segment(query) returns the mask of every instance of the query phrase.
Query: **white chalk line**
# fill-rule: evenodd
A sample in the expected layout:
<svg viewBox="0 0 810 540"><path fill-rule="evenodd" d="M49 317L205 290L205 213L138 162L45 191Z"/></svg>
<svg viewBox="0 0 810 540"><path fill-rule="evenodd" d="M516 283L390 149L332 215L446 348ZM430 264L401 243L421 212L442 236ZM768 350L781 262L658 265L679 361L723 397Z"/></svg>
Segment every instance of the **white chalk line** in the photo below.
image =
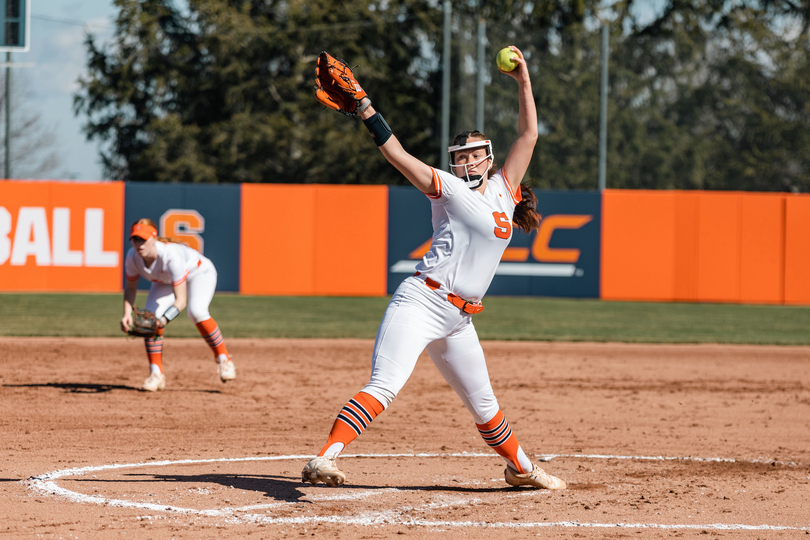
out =
<svg viewBox="0 0 810 540"><path fill-rule="evenodd" d="M113 464L57 470L30 478L26 482L30 489L79 503L88 503L125 508L132 508L181 514L223 518L232 523L244 523L290 525L321 523L334 523L344 525L392 525L467 528L471 527L516 529L560 527L695 530L785 530L810 531L810 527L797 527L761 524L757 525L716 523L708 524L605 523L572 521L544 522L488 522L417 519L405 519L391 511L375 512L360 516L320 516L276 517L250 513L259 510L266 510L282 507L286 503L277 503L205 510L108 498L79 493L58 486L55 480L69 476L81 476L91 472L131 468L230 462L301 460L310 459L310 455L275 456L151 461L125 464ZM752 459L684 457L668 456L631 456L592 454L545 454L536 456L543 462L556 458L572 458L662 461L732 462L741 463L774 463L790 466L799 466L793 462L785 462L764 458ZM463 453L371 454L346 454L342 458L383 458L494 457L491 453ZM150 520L153 516L142 516L141 519Z"/></svg>

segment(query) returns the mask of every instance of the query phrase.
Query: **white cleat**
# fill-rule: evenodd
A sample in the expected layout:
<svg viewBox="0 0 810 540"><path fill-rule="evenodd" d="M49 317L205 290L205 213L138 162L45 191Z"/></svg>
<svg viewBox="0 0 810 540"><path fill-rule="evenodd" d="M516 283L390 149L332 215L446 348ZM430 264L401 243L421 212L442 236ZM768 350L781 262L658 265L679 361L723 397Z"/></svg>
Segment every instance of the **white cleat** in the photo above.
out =
<svg viewBox="0 0 810 540"><path fill-rule="evenodd" d="M341 486L345 481L346 475L336 467L336 458L322 457L315 457L310 460L304 468L302 472L302 481L314 484L321 482L325 483L330 486Z"/></svg>
<svg viewBox="0 0 810 540"><path fill-rule="evenodd" d="M547 473L542 469L535 465L531 472L523 474L518 473L508 466L505 470L505 479L507 483L513 486L529 485L530 486L552 490L561 490L566 488L566 483L562 480Z"/></svg>
<svg viewBox="0 0 810 540"><path fill-rule="evenodd" d="M165 377L163 373L151 373L144 383L141 389L144 391L153 392L165 389Z"/></svg>
<svg viewBox="0 0 810 540"><path fill-rule="evenodd" d="M225 382L236 379L235 364L229 359L225 361L218 363L218 373L220 378L222 382Z"/></svg>

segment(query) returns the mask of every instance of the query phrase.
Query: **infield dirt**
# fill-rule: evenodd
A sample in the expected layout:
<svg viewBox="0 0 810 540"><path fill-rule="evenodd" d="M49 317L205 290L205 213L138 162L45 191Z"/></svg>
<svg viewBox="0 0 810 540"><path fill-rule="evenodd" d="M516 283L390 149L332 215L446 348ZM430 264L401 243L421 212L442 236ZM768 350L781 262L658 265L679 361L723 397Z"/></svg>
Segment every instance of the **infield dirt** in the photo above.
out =
<svg viewBox="0 0 810 540"><path fill-rule="evenodd" d="M321 448L337 412L368 380L372 342L367 340L227 340L237 368L237 380L225 385L218 380L213 357L202 339L166 339L164 352L167 389L149 394L138 390L148 372L142 342L122 339L1 338L0 417L4 463L0 480L0 538L374 538L673 538L810 538L810 348L701 345L663 346L579 343L483 342L498 403L530 457L555 456L539 465L568 482L569 489L558 492L511 488L503 481L504 462L484 444L462 404L425 354L398 398L337 461L348 477L345 487L331 488L300 483L300 472L307 459Z"/></svg>

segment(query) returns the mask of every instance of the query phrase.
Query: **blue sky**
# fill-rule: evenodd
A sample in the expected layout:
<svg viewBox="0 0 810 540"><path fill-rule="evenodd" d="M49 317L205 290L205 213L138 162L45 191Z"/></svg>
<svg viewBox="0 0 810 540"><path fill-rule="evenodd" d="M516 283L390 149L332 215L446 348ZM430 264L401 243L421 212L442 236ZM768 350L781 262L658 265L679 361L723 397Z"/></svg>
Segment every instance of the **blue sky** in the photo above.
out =
<svg viewBox="0 0 810 540"><path fill-rule="evenodd" d="M48 177L85 180L104 180L99 162L98 145L94 142L88 142L82 132L83 116L75 117L72 111L73 96L77 89L77 79L84 72L86 61L85 36L87 30L106 41L112 32L115 9L111 0L31 0L31 18L30 51L23 53L12 53L12 63L35 64L31 67L12 68L12 83L20 84L24 90L24 97L12 99L12 122L18 106L37 112L41 130L52 133L59 162ZM19 177L12 169L12 176Z"/></svg>

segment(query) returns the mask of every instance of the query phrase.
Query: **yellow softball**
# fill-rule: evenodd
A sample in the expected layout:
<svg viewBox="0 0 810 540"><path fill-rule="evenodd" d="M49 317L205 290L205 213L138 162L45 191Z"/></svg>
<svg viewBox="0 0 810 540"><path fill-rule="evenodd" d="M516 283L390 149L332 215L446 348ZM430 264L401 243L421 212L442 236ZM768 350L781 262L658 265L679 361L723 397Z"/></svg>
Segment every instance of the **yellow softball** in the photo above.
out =
<svg viewBox="0 0 810 540"><path fill-rule="evenodd" d="M510 49L508 46L499 51L496 57L496 63L499 69L506 72L510 72L516 68L519 64L513 59L519 58L518 54Z"/></svg>

